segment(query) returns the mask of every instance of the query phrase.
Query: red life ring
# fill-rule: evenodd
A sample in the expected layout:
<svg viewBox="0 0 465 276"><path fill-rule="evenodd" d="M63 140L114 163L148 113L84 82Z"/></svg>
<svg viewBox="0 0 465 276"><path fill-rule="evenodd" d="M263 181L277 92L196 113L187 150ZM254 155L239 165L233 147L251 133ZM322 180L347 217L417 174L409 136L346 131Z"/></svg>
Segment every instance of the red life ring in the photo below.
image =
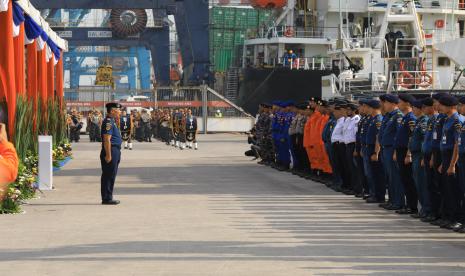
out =
<svg viewBox="0 0 465 276"><path fill-rule="evenodd" d="M445 23L443 19L440 19L435 21L435 26L437 29L441 29L445 27L444 26Z"/></svg>
<svg viewBox="0 0 465 276"><path fill-rule="evenodd" d="M294 36L294 32L292 28L291 27L287 27L285 32L284 35L284 36L288 37L292 37Z"/></svg>

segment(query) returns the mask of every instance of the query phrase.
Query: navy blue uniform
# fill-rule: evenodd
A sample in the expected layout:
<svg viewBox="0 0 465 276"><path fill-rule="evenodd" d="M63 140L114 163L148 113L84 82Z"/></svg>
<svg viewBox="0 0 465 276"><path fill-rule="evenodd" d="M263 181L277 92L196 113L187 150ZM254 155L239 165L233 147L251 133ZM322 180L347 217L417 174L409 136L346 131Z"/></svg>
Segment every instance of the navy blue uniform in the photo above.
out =
<svg viewBox="0 0 465 276"><path fill-rule="evenodd" d="M460 188L462 189L462 193L465 193L465 122L463 125L462 123L461 133L458 139L459 154L458 169L458 177ZM465 203L464 202L463 207L465 207Z"/></svg>
<svg viewBox="0 0 465 276"><path fill-rule="evenodd" d="M412 169L413 177L416 189L418 195L418 199L421 205L420 215L427 216L431 214L431 203L429 195L428 182L426 181L426 177L425 168L421 166L422 161L424 161L423 150L423 144L427 131L429 118L425 115L418 118L410 139L409 148L412 155Z"/></svg>
<svg viewBox="0 0 465 276"><path fill-rule="evenodd" d="M102 149L100 155L101 164L102 168L101 185L101 191L102 201L109 201L113 200L113 191L121 155L121 149L122 139L120 131L113 118L107 116L103 121L101 130L102 140ZM104 146L104 135L111 135L111 155L112 159L108 164L105 160L106 152Z"/></svg>
<svg viewBox="0 0 465 276"><path fill-rule="evenodd" d="M416 123L416 118L412 111L403 116L398 128L395 139L395 145L397 161L403 186L403 192L401 192L397 195L407 199L407 207L415 212L417 209L418 201L417 192L416 192L414 180L412 176L412 163L405 164L405 159L407 155L409 142L411 136L415 127Z"/></svg>
<svg viewBox="0 0 465 276"><path fill-rule="evenodd" d="M444 121L441 138L440 148L442 160L441 174L442 176L441 186L444 187L443 206L443 211L442 215L443 219L448 220L453 222L458 220L461 216L459 206L463 199L463 195L461 192L456 174L449 175L447 172L451 163L454 147L458 140L461 134L461 130L463 122L463 117L456 112Z"/></svg>
<svg viewBox="0 0 465 276"><path fill-rule="evenodd" d="M332 146L331 139L332 134L337 122L333 115L331 115L324 128L322 134L322 139L324 143L326 153L327 153L329 158L330 164L332 168L335 168L335 155L334 150ZM332 185L336 187L340 186L342 182L342 179L339 173L333 169L332 180Z"/></svg>
<svg viewBox="0 0 465 276"><path fill-rule="evenodd" d="M395 138L398 130L402 122L403 116L402 112L398 109L397 109L387 114L388 118L382 128L382 133L381 144L383 152L383 161L385 168L385 172L387 176L388 185L390 200L393 209L399 209L404 207L403 186L401 181L399 169L397 164L393 159L394 152Z"/></svg>
<svg viewBox="0 0 465 276"><path fill-rule="evenodd" d="M359 182L356 187L355 190L359 192L363 195L368 193L369 189L366 174L363 158L364 146L365 142L366 130L366 125L368 124L369 116L365 115L361 117L361 118L358 124L356 136L356 141L355 152L357 153L355 158L354 158L358 176L358 180Z"/></svg>
<svg viewBox="0 0 465 276"><path fill-rule="evenodd" d="M375 148L377 140L378 135L382 125L383 117L381 114L371 117L368 122L368 126L366 131L365 146L365 150L364 154L366 159L366 174L368 182L370 194L370 197L380 202L384 202L386 186L384 182L385 178L381 163L380 161L374 161L370 158L376 153Z"/></svg>

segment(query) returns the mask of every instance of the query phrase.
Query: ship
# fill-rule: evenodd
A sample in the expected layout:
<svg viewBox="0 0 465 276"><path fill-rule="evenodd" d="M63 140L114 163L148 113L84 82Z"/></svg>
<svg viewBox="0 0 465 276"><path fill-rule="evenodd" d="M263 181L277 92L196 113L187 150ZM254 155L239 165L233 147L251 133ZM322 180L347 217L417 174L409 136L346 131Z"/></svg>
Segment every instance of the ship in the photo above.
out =
<svg viewBox="0 0 465 276"><path fill-rule="evenodd" d="M256 113L258 103L279 100L305 101L312 97L319 97L323 98L372 96L381 93L404 93L423 94L443 90L463 91L465 82L460 69L462 65L448 54L447 43L453 42L463 37L465 30L465 0L290 0L284 1L250 0L248 4L252 8L260 11L267 10L271 14L270 20L263 22L253 31L249 30L241 48L240 64L227 70L225 74L225 94L235 95L235 101L247 111L251 113Z"/></svg>

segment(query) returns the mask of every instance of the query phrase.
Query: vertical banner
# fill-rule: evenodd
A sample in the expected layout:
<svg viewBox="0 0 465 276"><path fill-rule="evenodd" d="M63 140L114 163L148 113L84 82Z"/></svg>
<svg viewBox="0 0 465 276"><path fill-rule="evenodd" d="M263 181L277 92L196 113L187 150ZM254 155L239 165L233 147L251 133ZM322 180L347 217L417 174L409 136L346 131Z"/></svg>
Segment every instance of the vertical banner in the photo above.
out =
<svg viewBox="0 0 465 276"><path fill-rule="evenodd" d="M24 23L19 25L20 30L18 36L14 37L14 44L15 52L14 56L15 64L15 74L16 78L15 80L16 90L19 95L24 95L26 90L25 85L25 61L24 59L25 55L24 36L25 38L24 29Z"/></svg>
<svg viewBox="0 0 465 276"><path fill-rule="evenodd" d="M53 52L52 55L48 62L47 63L47 96L46 100L49 101L50 99L53 103L54 100L55 88L55 75L54 70L55 72L55 66L54 61L55 63Z"/></svg>
<svg viewBox="0 0 465 276"><path fill-rule="evenodd" d="M63 54L62 52L59 59L55 69L56 69L56 95L61 105L63 104L64 90L64 77L63 58ZM64 107L62 106L61 106L62 108Z"/></svg>
<svg viewBox="0 0 465 276"><path fill-rule="evenodd" d="M8 117L9 131L10 139L14 134L14 127L16 107L16 97L14 55L13 30L13 16L12 1L8 1L8 10L5 12L0 12L0 97L5 97L7 101L8 111Z"/></svg>
<svg viewBox="0 0 465 276"><path fill-rule="evenodd" d="M27 65L26 63L27 71L27 93L28 99L34 99L34 105L36 108L38 93L38 79L37 81L38 75L38 52L36 46L36 40L32 43L27 45L27 55L26 59Z"/></svg>
<svg viewBox="0 0 465 276"><path fill-rule="evenodd" d="M44 46L42 50L37 51L37 73L38 97L42 99L44 102L47 98L47 72L46 51L46 46Z"/></svg>

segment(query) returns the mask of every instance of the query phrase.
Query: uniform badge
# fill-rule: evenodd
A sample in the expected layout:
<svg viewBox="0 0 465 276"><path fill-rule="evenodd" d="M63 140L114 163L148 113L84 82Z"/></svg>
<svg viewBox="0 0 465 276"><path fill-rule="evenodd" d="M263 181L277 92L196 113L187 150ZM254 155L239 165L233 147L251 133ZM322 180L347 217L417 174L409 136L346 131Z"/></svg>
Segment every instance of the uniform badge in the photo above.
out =
<svg viewBox="0 0 465 276"><path fill-rule="evenodd" d="M400 124L401 124L403 120L400 116L397 120L397 123Z"/></svg>
<svg viewBox="0 0 465 276"><path fill-rule="evenodd" d="M109 131L112 127L111 123L106 123L106 130Z"/></svg>

